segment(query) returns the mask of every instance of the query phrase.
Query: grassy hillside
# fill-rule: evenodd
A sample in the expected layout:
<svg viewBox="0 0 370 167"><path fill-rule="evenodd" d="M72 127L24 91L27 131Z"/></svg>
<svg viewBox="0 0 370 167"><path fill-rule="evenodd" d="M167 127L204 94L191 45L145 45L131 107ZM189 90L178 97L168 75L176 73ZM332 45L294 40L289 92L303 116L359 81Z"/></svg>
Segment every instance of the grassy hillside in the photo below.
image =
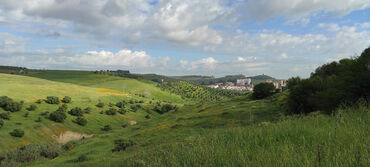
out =
<svg viewBox="0 0 370 167"><path fill-rule="evenodd" d="M26 166L256 166L312 166L368 166L369 133L367 129L369 125L369 106L364 105L339 110L336 116L322 115L318 113L303 117L283 117L273 99L258 101L250 101L244 97L221 103L209 103L196 106L186 106L179 111L166 114L130 127L116 130L112 133L96 136L80 143L74 149L64 153L56 159L31 163ZM114 147L113 140L129 137L136 144L121 152L111 152ZM80 155L86 155L88 160L81 162L74 162Z"/></svg>
<svg viewBox="0 0 370 167"><path fill-rule="evenodd" d="M172 102L177 103L186 103L186 101L182 100L180 96L166 92L161 91L157 86L157 83L147 80L141 80L116 76L102 75L95 74L91 71L73 71L51 70L47 70L43 71L35 70L30 72L26 75L30 76L49 80L54 81L62 82L91 87L98 88L103 88L116 90L129 93L133 95L143 95L148 98L159 100Z"/></svg>

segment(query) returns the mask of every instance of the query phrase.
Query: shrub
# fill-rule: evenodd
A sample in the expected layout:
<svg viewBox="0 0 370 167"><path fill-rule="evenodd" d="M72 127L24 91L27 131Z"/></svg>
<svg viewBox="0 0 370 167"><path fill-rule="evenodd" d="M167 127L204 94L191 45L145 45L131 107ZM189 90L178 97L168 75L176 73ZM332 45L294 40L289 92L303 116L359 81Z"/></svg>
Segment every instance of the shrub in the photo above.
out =
<svg viewBox="0 0 370 167"><path fill-rule="evenodd" d="M73 122L79 125L84 126L87 124L87 120L85 118L81 117L77 117Z"/></svg>
<svg viewBox="0 0 370 167"><path fill-rule="evenodd" d="M0 99L0 107L4 108L9 102L14 101L12 99L6 96L1 96Z"/></svg>
<svg viewBox="0 0 370 167"><path fill-rule="evenodd" d="M56 122L65 122L63 121L67 118L67 114L66 116L65 112L59 111L55 111L51 113L50 112L49 119Z"/></svg>
<svg viewBox="0 0 370 167"><path fill-rule="evenodd" d="M113 150L112 148L112 152L118 152L126 150L126 148L127 148L134 145L134 142L132 140L128 139L117 139L119 140L114 140L114 144L115 146Z"/></svg>
<svg viewBox="0 0 370 167"><path fill-rule="evenodd" d="M81 108L77 107L76 107L74 108L73 108L68 112L70 115L77 116L83 116L83 112Z"/></svg>
<svg viewBox="0 0 370 167"><path fill-rule="evenodd" d="M106 116L107 115L116 115L117 110L113 108L111 108L105 111Z"/></svg>
<svg viewBox="0 0 370 167"><path fill-rule="evenodd" d="M20 138L24 136L24 131L19 129L14 129L13 131L9 133L11 136L18 137Z"/></svg>
<svg viewBox="0 0 370 167"><path fill-rule="evenodd" d="M33 104L32 104L26 109L29 111L33 111L37 109L37 106Z"/></svg>
<svg viewBox="0 0 370 167"><path fill-rule="evenodd" d="M87 156L83 154L84 155L81 155L74 161L79 162L83 162L88 160Z"/></svg>
<svg viewBox="0 0 370 167"><path fill-rule="evenodd" d="M60 102L59 97L53 96L48 96L45 101L46 103L51 104L59 104Z"/></svg>
<svg viewBox="0 0 370 167"><path fill-rule="evenodd" d="M160 107L156 106L154 107L154 111L155 111L160 114L163 114L168 112L172 110L176 110L177 108L177 106L169 104L165 104Z"/></svg>
<svg viewBox="0 0 370 167"><path fill-rule="evenodd" d="M4 121L0 119L0 128L3 127L4 123Z"/></svg>
<svg viewBox="0 0 370 167"><path fill-rule="evenodd" d="M117 106L119 108L124 108L125 107L125 103L123 102L118 102L114 105Z"/></svg>
<svg viewBox="0 0 370 167"><path fill-rule="evenodd" d="M90 107L86 107L88 108L85 108L83 112L87 114L89 114L92 110L92 108Z"/></svg>
<svg viewBox="0 0 370 167"><path fill-rule="evenodd" d="M68 108L67 104L62 104L62 105L58 107L57 111L66 112Z"/></svg>
<svg viewBox="0 0 370 167"><path fill-rule="evenodd" d="M63 103L71 103L72 99L71 101L71 97L67 96L65 96L62 100Z"/></svg>
<svg viewBox="0 0 370 167"><path fill-rule="evenodd" d="M44 158L52 159L58 156L61 150L59 145L46 144L28 144L30 145L23 146L19 148L15 149L13 149L7 152L3 160L6 163L4 164L24 163L43 159Z"/></svg>
<svg viewBox="0 0 370 167"><path fill-rule="evenodd" d="M0 118L2 119L9 120L10 119L10 115L9 112L4 112L6 113L0 113Z"/></svg>
<svg viewBox="0 0 370 167"><path fill-rule="evenodd" d="M29 112L27 112L22 116L27 117L29 116Z"/></svg>
<svg viewBox="0 0 370 167"><path fill-rule="evenodd" d="M121 127L125 128L129 125L126 123L125 123L121 125L123 126Z"/></svg>
<svg viewBox="0 0 370 167"><path fill-rule="evenodd" d="M100 108L102 108L106 105L102 102L99 102L96 106Z"/></svg>
<svg viewBox="0 0 370 167"><path fill-rule="evenodd" d="M110 125L106 125L101 129L104 131L108 131L112 130L111 126Z"/></svg>
<svg viewBox="0 0 370 167"><path fill-rule="evenodd" d="M137 105L134 105L130 106L130 109L134 112L136 112L139 108L138 109Z"/></svg>
<svg viewBox="0 0 370 167"><path fill-rule="evenodd" d="M21 102L19 102L9 101L5 106L4 110L12 112L16 112L21 110L22 108L23 103Z"/></svg>
<svg viewBox="0 0 370 167"><path fill-rule="evenodd" d="M117 112L123 115L128 111L124 108L120 108Z"/></svg>
<svg viewBox="0 0 370 167"><path fill-rule="evenodd" d="M275 91L275 88L273 84L271 83L259 83L261 84L257 84L254 88L252 96L255 99L262 99L269 96L273 95Z"/></svg>
<svg viewBox="0 0 370 167"><path fill-rule="evenodd" d="M150 115L146 115L145 117L146 119L150 119L151 118Z"/></svg>

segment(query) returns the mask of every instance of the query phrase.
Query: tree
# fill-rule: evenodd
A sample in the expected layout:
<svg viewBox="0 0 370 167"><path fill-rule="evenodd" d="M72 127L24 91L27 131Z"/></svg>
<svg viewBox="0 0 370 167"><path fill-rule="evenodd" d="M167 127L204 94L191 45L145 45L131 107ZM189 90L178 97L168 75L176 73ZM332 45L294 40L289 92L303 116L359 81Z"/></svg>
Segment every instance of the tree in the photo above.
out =
<svg viewBox="0 0 370 167"><path fill-rule="evenodd" d="M18 137L20 138L24 136L24 131L19 129L14 129L13 131L9 133L11 136Z"/></svg>
<svg viewBox="0 0 370 167"><path fill-rule="evenodd" d="M23 103L21 102L19 102L9 101L6 105L4 109L4 110L12 112L16 112L21 110L22 108Z"/></svg>
<svg viewBox="0 0 370 167"><path fill-rule="evenodd" d="M77 107L73 108L68 112L70 115L77 116L83 116L83 112L84 113L81 108Z"/></svg>
<svg viewBox="0 0 370 167"><path fill-rule="evenodd" d="M33 111L37 109L37 106L35 104L31 104L27 109L29 111Z"/></svg>
<svg viewBox="0 0 370 167"><path fill-rule="evenodd" d="M65 96L62 100L63 103L71 103L72 99L71 101L71 97L67 96Z"/></svg>
<svg viewBox="0 0 370 167"><path fill-rule="evenodd" d="M261 84L257 84L254 88L252 96L255 99L262 99L269 96L273 95L275 91L275 88L273 84L271 83L259 83Z"/></svg>
<svg viewBox="0 0 370 167"><path fill-rule="evenodd" d="M113 150L111 151L114 152L118 152L126 150L126 148L127 148L134 145L134 142L132 140L128 139L117 139L119 140L114 140L114 144L115 146Z"/></svg>
<svg viewBox="0 0 370 167"><path fill-rule="evenodd" d="M4 123L4 121L0 119L0 128L3 127Z"/></svg>
<svg viewBox="0 0 370 167"><path fill-rule="evenodd" d="M64 113L66 112L58 111L59 110L55 111L51 113L50 112L49 119L56 122L60 122L60 123L64 122L64 121L67 117L68 116Z"/></svg>
<svg viewBox="0 0 370 167"><path fill-rule="evenodd" d="M87 124L87 120L85 118L81 117L77 117L73 122L79 125L84 126Z"/></svg>
<svg viewBox="0 0 370 167"><path fill-rule="evenodd" d="M59 98L60 97L52 96L48 96L45 101L46 103L51 104L59 104L60 103Z"/></svg>

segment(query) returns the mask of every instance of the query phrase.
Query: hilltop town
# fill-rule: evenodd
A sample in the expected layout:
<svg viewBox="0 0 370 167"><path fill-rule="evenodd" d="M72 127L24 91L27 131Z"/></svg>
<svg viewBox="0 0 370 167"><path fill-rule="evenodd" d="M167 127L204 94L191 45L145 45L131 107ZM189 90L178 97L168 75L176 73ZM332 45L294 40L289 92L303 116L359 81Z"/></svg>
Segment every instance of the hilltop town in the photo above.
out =
<svg viewBox="0 0 370 167"><path fill-rule="evenodd" d="M252 82L252 78L242 78L240 79L236 79L236 82L219 82L209 85L206 86L208 87L218 89L234 90L239 91L253 91L254 87L254 85ZM276 89L283 90L286 86L288 81L283 79L275 81L272 79L268 79L263 82L270 83L272 83Z"/></svg>

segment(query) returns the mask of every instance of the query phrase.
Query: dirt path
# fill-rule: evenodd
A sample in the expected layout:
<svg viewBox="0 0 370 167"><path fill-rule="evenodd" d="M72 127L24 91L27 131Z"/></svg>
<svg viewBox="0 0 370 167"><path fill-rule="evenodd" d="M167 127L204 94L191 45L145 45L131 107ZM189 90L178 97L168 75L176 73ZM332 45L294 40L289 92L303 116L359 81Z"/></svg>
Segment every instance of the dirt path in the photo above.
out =
<svg viewBox="0 0 370 167"><path fill-rule="evenodd" d="M85 134L80 133L71 131L67 131L60 133L59 136L54 135L53 137L58 143L65 144L69 142L70 141L75 141L85 138L89 138L93 136L91 133L91 135Z"/></svg>

